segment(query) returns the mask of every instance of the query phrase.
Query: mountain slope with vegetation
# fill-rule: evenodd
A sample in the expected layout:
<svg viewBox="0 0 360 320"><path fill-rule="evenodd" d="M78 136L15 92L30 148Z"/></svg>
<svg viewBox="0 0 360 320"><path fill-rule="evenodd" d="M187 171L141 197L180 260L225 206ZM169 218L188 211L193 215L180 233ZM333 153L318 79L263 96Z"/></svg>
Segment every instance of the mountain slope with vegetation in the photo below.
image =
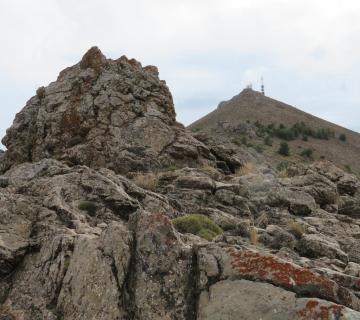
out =
<svg viewBox="0 0 360 320"><path fill-rule="evenodd" d="M226 102L222 102L217 109L190 125L189 128L198 135L200 133L206 133L220 141L227 142L231 141L235 145L249 146L261 151L267 160L277 164L283 161L301 161L315 159L327 159L346 170L360 174L360 134L306 113L294 107L265 96L251 89L245 89L238 95ZM289 156L285 157L278 154L279 147L282 142L286 142L289 147Z"/></svg>

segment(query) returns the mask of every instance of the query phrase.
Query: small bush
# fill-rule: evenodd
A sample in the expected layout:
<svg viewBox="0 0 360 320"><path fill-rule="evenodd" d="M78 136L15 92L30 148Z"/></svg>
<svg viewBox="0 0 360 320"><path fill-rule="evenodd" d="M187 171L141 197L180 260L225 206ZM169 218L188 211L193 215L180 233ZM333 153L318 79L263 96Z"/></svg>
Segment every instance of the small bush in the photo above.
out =
<svg viewBox="0 0 360 320"><path fill-rule="evenodd" d="M289 156L290 154L290 149L288 143L285 142L281 142L280 146L278 150L278 153L281 155L285 156Z"/></svg>
<svg viewBox="0 0 360 320"><path fill-rule="evenodd" d="M293 220L294 221L289 222L288 227L291 233L295 235L295 236L299 238L305 233L305 229L303 225L302 224L298 222Z"/></svg>
<svg viewBox="0 0 360 320"><path fill-rule="evenodd" d="M199 214L191 214L173 219L173 223L175 227L179 232L184 233L190 233L201 237L209 241L211 241L214 237L223 233L223 230L215 223L206 216Z"/></svg>
<svg viewBox="0 0 360 320"><path fill-rule="evenodd" d="M257 169L255 168L257 168L255 164L251 162L247 162L238 169L235 173L235 175L240 176L241 176L252 173L256 173Z"/></svg>
<svg viewBox="0 0 360 320"><path fill-rule="evenodd" d="M304 149L301 153L301 156L308 158L312 158L313 152L314 151L310 148L308 148Z"/></svg>
<svg viewBox="0 0 360 320"><path fill-rule="evenodd" d="M345 134L340 134L339 139L340 140L344 142L348 139L347 138Z"/></svg>
<svg viewBox="0 0 360 320"><path fill-rule="evenodd" d="M144 189L150 190L153 191L156 189L159 183L158 175L151 173L147 174L139 174L135 176L133 180L136 185Z"/></svg>
<svg viewBox="0 0 360 320"><path fill-rule="evenodd" d="M350 165L345 165L345 168L346 172L351 173L353 173L352 169Z"/></svg>
<svg viewBox="0 0 360 320"><path fill-rule="evenodd" d="M78 206L78 209L84 211L86 211L89 215L93 216L95 215L98 208L97 204L95 202L91 201L81 201Z"/></svg>

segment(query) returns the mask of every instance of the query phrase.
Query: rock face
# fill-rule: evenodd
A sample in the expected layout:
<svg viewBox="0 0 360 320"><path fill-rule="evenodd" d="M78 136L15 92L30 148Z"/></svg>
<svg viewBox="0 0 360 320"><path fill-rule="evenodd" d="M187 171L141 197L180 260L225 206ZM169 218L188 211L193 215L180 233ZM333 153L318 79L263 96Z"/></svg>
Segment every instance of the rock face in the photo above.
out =
<svg viewBox="0 0 360 320"><path fill-rule="evenodd" d="M97 48L92 48L77 65L63 71L56 82L45 88L41 88L18 115L4 140L9 150L0 153L0 304L0 320L84 320L202 320L277 319L282 320L339 319L346 320L360 319L360 233L358 179L326 161L289 167L286 177L278 175L276 170L260 162L251 171L244 165L247 155L207 139L197 140L176 122L170 93L164 83L158 79L155 66L142 68L138 62L123 57L115 61L106 59ZM189 233L178 233L172 219L194 213L205 215L224 232L216 237L200 237L191 233L192 225L188 228Z"/></svg>
<svg viewBox="0 0 360 320"><path fill-rule="evenodd" d="M142 67L140 63L133 59L129 60L124 56L116 60L106 59L99 49L93 47L85 54L80 63L61 72L56 82L51 83L48 87L39 89L36 96L30 99L25 107L17 116L2 142L8 150L2 164L4 170L14 164L29 161L38 161L44 158L53 158L66 161L71 164L83 164L96 168L106 167L116 172L143 171L184 162L194 165L198 162L215 159L204 145L187 134L183 126L175 122L175 112L172 97L164 81L159 80L157 68L152 66Z"/></svg>

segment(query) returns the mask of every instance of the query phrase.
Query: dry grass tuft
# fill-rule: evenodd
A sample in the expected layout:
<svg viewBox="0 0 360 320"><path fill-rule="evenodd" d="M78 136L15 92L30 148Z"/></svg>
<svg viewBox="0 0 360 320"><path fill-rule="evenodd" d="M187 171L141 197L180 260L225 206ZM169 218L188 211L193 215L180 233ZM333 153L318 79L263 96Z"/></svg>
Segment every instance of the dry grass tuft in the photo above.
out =
<svg viewBox="0 0 360 320"><path fill-rule="evenodd" d="M257 230L255 226L250 226L249 231L249 235L250 243L254 245L257 245L258 243L258 235Z"/></svg>
<svg viewBox="0 0 360 320"><path fill-rule="evenodd" d="M219 172L216 168L209 165L209 164L206 164L202 165L200 169L201 169L201 171L207 174L211 177L214 178L219 177L220 173Z"/></svg>
<svg viewBox="0 0 360 320"><path fill-rule="evenodd" d="M257 168L255 164L251 162L247 162L241 167L237 170L235 174L238 176L241 176L252 173L256 173L257 172Z"/></svg>
<svg viewBox="0 0 360 320"><path fill-rule="evenodd" d="M136 185L144 189L155 191L159 184L159 178L157 174L150 173L148 174L139 174L135 176L133 180Z"/></svg>
<svg viewBox="0 0 360 320"><path fill-rule="evenodd" d="M288 227L291 233L295 235L295 236L300 238L305 232L305 227L300 223L294 220L293 220L288 223Z"/></svg>

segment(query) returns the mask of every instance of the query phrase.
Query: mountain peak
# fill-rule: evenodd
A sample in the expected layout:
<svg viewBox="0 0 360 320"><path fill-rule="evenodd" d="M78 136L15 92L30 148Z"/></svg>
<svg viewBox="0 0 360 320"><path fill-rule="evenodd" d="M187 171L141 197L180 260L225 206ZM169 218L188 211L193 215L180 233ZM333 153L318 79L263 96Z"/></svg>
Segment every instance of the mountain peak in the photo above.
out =
<svg viewBox="0 0 360 320"><path fill-rule="evenodd" d="M271 153L268 156L268 160L275 160L276 163L289 159L283 159L277 155L276 149L281 141L278 137L274 137L274 142L273 146L264 145L264 134L266 134L265 128L281 126L289 130L295 126L304 126L313 133L322 131L331 133L332 138L326 139L319 139L311 137L299 137L290 141L286 141L292 150L292 155L289 160L300 161L305 161L300 155L303 150L312 150L314 157L320 159L327 159L332 161L339 166L343 168L351 168L360 173L360 164L358 160L358 156L360 152L360 135L352 131L339 126L302 111L290 105L263 95L262 93L246 87L245 89L228 101L224 101L220 103L217 109L190 125L189 128L196 131L207 132L216 139L223 137L226 142L230 141L249 140L248 145L258 145L265 149L271 149ZM346 142L341 141L340 137L347 137Z"/></svg>

